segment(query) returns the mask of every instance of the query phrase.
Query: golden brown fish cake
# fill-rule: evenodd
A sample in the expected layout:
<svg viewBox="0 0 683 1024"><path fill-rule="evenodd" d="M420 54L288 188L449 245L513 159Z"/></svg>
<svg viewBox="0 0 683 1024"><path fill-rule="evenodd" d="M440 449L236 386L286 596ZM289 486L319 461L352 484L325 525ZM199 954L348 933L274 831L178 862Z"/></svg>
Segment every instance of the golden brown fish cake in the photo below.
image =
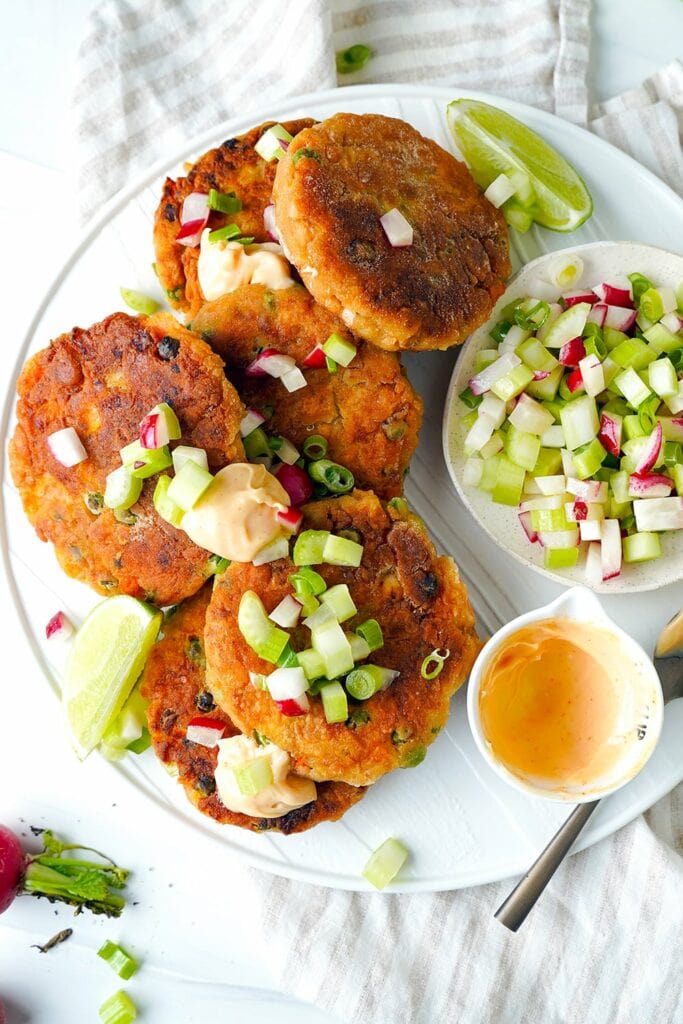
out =
<svg viewBox="0 0 683 1024"><path fill-rule="evenodd" d="M381 115L340 113L299 133L278 164L273 191L278 229L288 255L317 301L348 323L356 334L386 349L443 349L462 342L472 331L486 321L510 271L507 234L503 215L485 199L464 164L403 121ZM413 245L391 247L379 218L396 207L414 228Z"/></svg>
<svg viewBox="0 0 683 1024"><path fill-rule="evenodd" d="M365 790L333 782L320 782L316 800L277 819L257 818L229 810L221 801L216 789L214 777L217 759L217 748L207 748L186 739L187 725L197 715L209 716L224 723L226 737L238 735L238 731L227 716L214 704L211 693L206 689L203 647L203 636L206 611L211 595L211 586L206 587L182 605L163 626L164 637L152 649L141 680L141 693L149 702L147 714L150 733L157 756L164 765L177 768L179 780L191 802L202 812L220 823L234 825L258 832L273 830L286 834L302 832L324 821L335 821L364 795Z"/></svg>
<svg viewBox="0 0 683 1024"><path fill-rule="evenodd" d="M192 317L204 300L197 278L198 247L188 247L176 242L184 199L192 192L208 193L212 188L220 192L234 192L243 204L238 213L225 214L215 211L210 213L209 228L216 229L230 223L236 223L242 235L253 237L258 242L270 241L263 224L263 212L270 202L276 162L267 162L254 150L254 146L264 131L276 122L269 121L236 138L228 139L220 146L207 152L195 162L184 177L165 180L161 199L155 214L154 235L157 275L173 306ZM283 123L292 136L314 123L310 118Z"/></svg>
<svg viewBox="0 0 683 1024"><path fill-rule="evenodd" d="M62 335L28 361L18 380L17 427L10 446L11 469L27 515L41 540L53 543L63 570L105 594L125 593L163 605L173 604L197 592L208 575L207 552L193 544L185 534L160 519L152 504L156 477L145 480L140 500L130 509L136 520L130 526L117 520L109 508L96 515L85 506L85 494L103 495L107 474L120 465L120 449L138 437L140 420L159 402L166 401L176 410L183 434L181 442L205 449L212 472L231 462L245 460L238 427L244 412L239 397L225 377L222 361L207 344L181 327L169 313L139 318L118 312L86 330L78 328ZM74 427L87 452L87 460L67 469L52 455L46 438L64 427Z"/></svg>
<svg viewBox="0 0 683 1024"><path fill-rule="evenodd" d="M270 612L291 589L287 578L295 570L289 558L258 567L232 564L216 582L206 619L205 638L208 686L217 702L243 731L259 730L292 755L297 772L315 778L335 779L354 785L368 785L393 768L416 766L448 718L450 698L466 677L480 646L474 630L474 617L465 588L451 559L437 556L423 524L399 498L385 508L373 493L357 491L341 498L316 502L304 507L304 529L357 530L365 547L360 569L326 565L315 567L329 586L346 582L359 612L343 626L346 631L370 617L377 618L384 633L384 646L369 657L371 662L401 672L392 684L363 703L350 701L350 717L345 723L327 723L320 699L311 697L309 712L299 717L285 717L268 693L251 685L249 671L268 674L274 667L258 657L244 640L236 624L241 596L249 589L256 593ZM437 648L451 651L440 674L431 681L421 678L422 661ZM292 632L292 646L298 651L310 645L310 632L301 625Z"/></svg>
<svg viewBox="0 0 683 1024"><path fill-rule="evenodd" d="M332 374L325 368L303 368L308 386L290 394L279 379L246 376L243 372L263 347L271 347L294 358L301 368L306 355L335 332L349 340L355 340L340 321L318 305L304 288L298 285L274 292L261 285L247 285L203 306L193 320L193 330L206 339L225 361L227 370L246 407L272 407L273 413L266 425L268 430L289 438L300 450L306 438L316 433L328 439L328 457L351 470L359 487L368 487L386 499L402 494L404 478L417 443L422 416L422 402L405 375L397 356L359 342L357 354L347 368L341 366Z"/></svg>

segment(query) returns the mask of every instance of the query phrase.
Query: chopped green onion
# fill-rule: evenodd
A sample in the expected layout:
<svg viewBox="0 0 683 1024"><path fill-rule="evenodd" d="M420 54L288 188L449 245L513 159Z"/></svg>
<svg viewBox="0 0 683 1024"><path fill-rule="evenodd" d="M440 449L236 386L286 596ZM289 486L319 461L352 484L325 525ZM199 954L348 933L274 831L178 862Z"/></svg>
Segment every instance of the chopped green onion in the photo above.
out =
<svg viewBox="0 0 683 1024"><path fill-rule="evenodd" d="M208 575L220 575L228 568L231 560L212 553L207 561Z"/></svg>
<svg viewBox="0 0 683 1024"><path fill-rule="evenodd" d="M497 323L489 333L489 336L498 343L500 343L504 340L512 325L512 323L507 320L502 320Z"/></svg>
<svg viewBox="0 0 683 1024"><path fill-rule="evenodd" d="M238 787L241 793L246 796L254 796L273 783L272 765L269 756L260 756L250 761L234 767L233 772Z"/></svg>
<svg viewBox="0 0 683 1024"><path fill-rule="evenodd" d="M297 653L294 650L289 642L287 644L278 658L276 663L279 668L285 668L300 667Z"/></svg>
<svg viewBox="0 0 683 1024"><path fill-rule="evenodd" d="M329 531L305 530L297 537L294 547L292 557L295 566L306 566L324 563L323 553L327 540L331 536Z"/></svg>
<svg viewBox="0 0 683 1024"><path fill-rule="evenodd" d="M185 511L189 511L195 505L211 484L214 478L209 472L192 460L187 460L169 485L167 497Z"/></svg>
<svg viewBox="0 0 683 1024"><path fill-rule="evenodd" d="M153 496L153 504L156 511L161 518L176 528L180 526L184 513L183 509L178 506L168 495L169 488L171 484L171 478L165 474L158 477Z"/></svg>
<svg viewBox="0 0 683 1024"><path fill-rule="evenodd" d="M319 692L322 702L326 720L330 724L345 722L348 717L348 702L347 695L341 684L337 681L333 681L320 687Z"/></svg>
<svg viewBox="0 0 683 1024"><path fill-rule="evenodd" d="M142 490L143 483L141 479L133 477L130 466L121 466L107 475L103 500L105 507L112 509L119 509L126 510L138 501Z"/></svg>
<svg viewBox="0 0 683 1024"><path fill-rule="evenodd" d="M371 652L369 646L363 637L355 633L345 633L346 637L349 642L354 663L358 663L368 657Z"/></svg>
<svg viewBox="0 0 683 1024"><path fill-rule="evenodd" d="M626 275L631 283L633 298L636 304L638 304L643 294L653 287L651 281L639 273L631 273L633 274Z"/></svg>
<svg viewBox="0 0 683 1024"><path fill-rule="evenodd" d="M543 326L550 314L550 308L548 303L543 300L539 300L530 308L525 308L525 304L520 305L516 310L514 315L515 323L524 330L534 332Z"/></svg>
<svg viewBox="0 0 683 1024"><path fill-rule="evenodd" d="M335 56L336 65L336 69L339 74L345 74L356 72L364 67L372 56L372 51L366 44L355 44L346 49L338 51Z"/></svg>
<svg viewBox="0 0 683 1024"><path fill-rule="evenodd" d="M244 236L233 239L237 244L245 246L245 247L253 244L255 240L255 236Z"/></svg>
<svg viewBox="0 0 683 1024"><path fill-rule="evenodd" d="M349 590L348 585L344 584L339 584L326 590L321 597L321 602L328 606L334 614L338 622L343 622L351 618L358 612Z"/></svg>
<svg viewBox="0 0 683 1024"><path fill-rule="evenodd" d="M306 147L302 147L293 154L292 158L292 162L295 166L302 159L306 158L316 160L314 161L320 162L320 154L314 149Z"/></svg>
<svg viewBox="0 0 683 1024"><path fill-rule="evenodd" d="M325 457L328 449L328 443L326 438L321 435L318 434L307 437L302 446L304 453L309 460L316 461Z"/></svg>
<svg viewBox="0 0 683 1024"><path fill-rule="evenodd" d="M346 493L353 489L355 481L353 474L345 467L326 459L319 459L311 464L308 468L309 474L314 481L324 485L331 493L338 494Z"/></svg>
<svg viewBox="0 0 683 1024"><path fill-rule="evenodd" d="M374 851L365 866L362 873L366 880L378 890L383 890L397 875L407 859L409 850L396 838L390 837L383 842L381 846Z"/></svg>
<svg viewBox="0 0 683 1024"><path fill-rule="evenodd" d="M209 190L208 199L208 205L209 209L228 214L239 212L242 208L242 204L240 200L234 192L222 193L212 188Z"/></svg>
<svg viewBox="0 0 683 1024"><path fill-rule="evenodd" d="M363 552L363 546L344 537L328 534L324 544L322 560L328 564L356 567L360 566Z"/></svg>
<svg viewBox="0 0 683 1024"><path fill-rule="evenodd" d="M113 512L114 516L118 522L128 526L132 526L137 522L138 516L129 510L123 509L114 509Z"/></svg>
<svg viewBox="0 0 683 1024"><path fill-rule="evenodd" d="M136 973L139 968L138 962L119 946L111 941L105 941L96 954L107 963L123 980L128 980Z"/></svg>
<svg viewBox="0 0 683 1024"><path fill-rule="evenodd" d="M120 990L102 1004L99 1009L99 1014L102 1024L131 1024L137 1019L137 1011L135 1005L127 994L122 990Z"/></svg>
<svg viewBox="0 0 683 1024"><path fill-rule="evenodd" d="M423 661L420 670L422 678L426 680L431 680L439 676L443 668L445 662L450 656L450 649L445 649L443 653L438 649L434 649Z"/></svg>
<svg viewBox="0 0 683 1024"><path fill-rule="evenodd" d="M288 580L297 594L306 593L317 596L323 593L326 589L326 584L322 576L313 570L308 566L304 566L295 573L289 576Z"/></svg>
<svg viewBox="0 0 683 1024"><path fill-rule="evenodd" d="M649 434L655 426L657 417L656 414L660 404L660 399L658 395L651 395L638 405L638 420L644 432Z"/></svg>
<svg viewBox="0 0 683 1024"><path fill-rule="evenodd" d="M590 337L587 337L584 342L584 347L587 355L595 355L601 361L606 358L608 350L604 340L595 334ZM593 327L598 325L589 325Z"/></svg>
<svg viewBox="0 0 683 1024"><path fill-rule="evenodd" d="M104 500L103 495L98 492L87 492L83 497L84 502L88 510L94 515L99 516L102 512L104 508Z"/></svg>
<svg viewBox="0 0 683 1024"><path fill-rule="evenodd" d="M148 728L143 725L141 736L127 744L126 749L127 750L137 755L141 754L151 746L151 737Z"/></svg>
<svg viewBox="0 0 683 1024"><path fill-rule="evenodd" d="M268 617L260 598L252 591L246 591L242 596L238 611L238 628L247 643L260 658L275 664L289 642L289 635L283 630L276 627Z"/></svg>
<svg viewBox="0 0 683 1024"><path fill-rule="evenodd" d="M209 232L208 239L210 243L216 243L222 241L227 241L234 240L240 235L240 231L237 225L233 223L224 226L218 229L212 230Z"/></svg>
<svg viewBox="0 0 683 1024"><path fill-rule="evenodd" d="M369 671L367 667L363 666L352 670L347 676L345 682L346 688L349 694L354 698L358 700L366 700L375 694L378 688L373 673Z"/></svg>
<svg viewBox="0 0 683 1024"><path fill-rule="evenodd" d="M367 643L371 652L382 648L384 644L384 640L382 630L376 619L369 619L357 626L355 632L363 638Z"/></svg>
<svg viewBox="0 0 683 1024"><path fill-rule="evenodd" d="M152 298L139 291L134 290L121 287L120 292L122 299L127 306L137 312L147 315L151 315L159 309L159 304Z"/></svg>
<svg viewBox="0 0 683 1024"><path fill-rule="evenodd" d="M158 473L172 465L172 458L168 445L157 449L144 449L137 439L120 450L120 455L123 465L132 467L132 474L135 478L146 479Z"/></svg>
<svg viewBox="0 0 683 1024"><path fill-rule="evenodd" d="M473 409L477 408L483 400L484 395L474 395L469 385L460 393L459 397L468 408Z"/></svg>
<svg viewBox="0 0 683 1024"><path fill-rule="evenodd" d="M329 373L337 373L337 364L334 359L332 359L329 355L325 355L325 359L326 367Z"/></svg>
<svg viewBox="0 0 683 1024"><path fill-rule="evenodd" d="M664 314L664 307L660 293L657 289L650 287L641 294L639 301L639 309L649 320L654 322L659 321Z"/></svg>
<svg viewBox="0 0 683 1024"><path fill-rule="evenodd" d="M243 441L246 456L248 461L253 463L261 460L270 458L271 453L271 449L268 436L265 432L262 427L257 427L246 436Z"/></svg>
<svg viewBox="0 0 683 1024"><path fill-rule="evenodd" d="M336 363L346 367L350 364L357 352L356 346L352 342L348 341L338 334L333 332L322 345L323 352Z"/></svg>

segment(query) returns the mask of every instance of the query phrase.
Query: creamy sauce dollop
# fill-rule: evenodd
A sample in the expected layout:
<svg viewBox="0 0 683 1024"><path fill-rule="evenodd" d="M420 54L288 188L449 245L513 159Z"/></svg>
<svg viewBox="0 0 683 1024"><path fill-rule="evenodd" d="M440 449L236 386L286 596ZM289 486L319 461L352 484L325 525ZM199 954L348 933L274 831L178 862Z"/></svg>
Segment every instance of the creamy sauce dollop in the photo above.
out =
<svg viewBox="0 0 683 1024"><path fill-rule="evenodd" d="M209 242L209 229L205 229L201 236L197 270L199 285L204 296L209 302L246 284L262 284L272 290L278 290L290 287L294 284L291 274L291 268L280 245L269 242L245 246L233 241Z"/></svg>
<svg viewBox="0 0 683 1024"><path fill-rule="evenodd" d="M484 734L494 756L515 775L543 786L588 785L615 767L635 737L632 730L625 726L624 697L633 691L633 678L642 675L642 669L625 654L618 637L609 630L560 616L532 623L511 634L493 654L483 674L479 695L479 713Z"/></svg>
<svg viewBox="0 0 683 1024"><path fill-rule="evenodd" d="M290 506L289 496L277 479L262 464L236 463L225 467L216 474L211 484L193 508L186 512L182 520L181 527L194 543L221 557L238 562L250 562L259 551L283 533L277 514Z"/></svg>
<svg viewBox="0 0 683 1024"><path fill-rule="evenodd" d="M312 780L297 776L290 772L291 759L288 753L271 743L261 746L248 736L239 735L226 739L220 740L218 744L218 760L215 772L216 785L221 801L230 810L256 817L276 818L316 800L317 795L316 785ZM233 771L235 767L261 757L267 757L270 761L273 777L273 783L254 795L247 796L241 793Z"/></svg>

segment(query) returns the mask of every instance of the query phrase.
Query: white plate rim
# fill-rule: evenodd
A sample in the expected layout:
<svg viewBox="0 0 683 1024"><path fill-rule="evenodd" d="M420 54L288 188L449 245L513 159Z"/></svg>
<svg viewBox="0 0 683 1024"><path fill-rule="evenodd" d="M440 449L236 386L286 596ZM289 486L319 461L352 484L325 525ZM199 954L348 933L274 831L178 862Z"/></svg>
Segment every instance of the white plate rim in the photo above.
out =
<svg viewBox="0 0 683 1024"><path fill-rule="evenodd" d="M448 103L454 99L467 97L500 106L522 119L531 114L535 120L553 126L560 124L569 137L581 140L588 135L593 146L613 154L616 147L581 127L545 111L487 93L458 87L402 84L348 86L309 93L256 109L245 115L227 119L194 137L171 157L160 159L104 204L98 214L86 225L45 292L25 332L13 365L3 400L0 427L4 439L13 410L17 380L37 328L56 293L75 263L110 220L117 214L143 189L188 157L275 116L284 119L306 104L334 103L342 111L344 99L427 99ZM291 862L273 862L263 854L229 846L221 836L204 828L202 819L191 823L173 806L164 803L163 812L192 825L194 831L219 844L226 853L270 874L348 891L375 891L357 875L335 875L332 879L320 871ZM387 895L398 893L450 891L509 878L523 870L525 865L509 862L493 870L461 872L457 884L447 878L408 879L387 888ZM0 524L0 549L3 569L13 598L13 608L38 664L56 696L59 690L28 623L11 564L4 515ZM628 807L579 840L571 852L579 852L615 832L651 806L672 788L668 783L664 789ZM616 150L621 158L664 200L679 199L675 192L659 178L628 155ZM123 765L109 764L137 790L159 807L159 802ZM7 457L4 444L0 453L0 472L4 478Z"/></svg>

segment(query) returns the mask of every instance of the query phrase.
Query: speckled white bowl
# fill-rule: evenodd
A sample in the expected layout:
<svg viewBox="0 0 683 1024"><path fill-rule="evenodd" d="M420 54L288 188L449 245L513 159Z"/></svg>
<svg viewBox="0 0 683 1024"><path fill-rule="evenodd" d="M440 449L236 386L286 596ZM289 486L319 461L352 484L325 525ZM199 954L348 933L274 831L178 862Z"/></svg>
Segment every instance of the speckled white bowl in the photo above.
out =
<svg viewBox="0 0 683 1024"><path fill-rule="evenodd" d="M476 745L491 768L508 783L527 794L554 801L580 803L603 797L619 789L634 778L648 761L656 746L661 732L663 719L663 699L660 680L651 659L639 644L608 617L597 597L585 587L573 587L549 604L513 619L492 636L481 651L470 674L467 692L468 719ZM630 689L623 693L620 724L624 735L632 734L633 739L616 765L602 776L594 779L590 785L544 788L511 772L495 755L482 728L479 710L479 692L484 671L492 655L509 636L528 624L555 617L562 617L602 628L614 634L624 654L636 667Z"/></svg>
<svg viewBox="0 0 683 1024"><path fill-rule="evenodd" d="M443 447L446 464L453 482L465 505L496 543L525 565L560 583L575 583L592 586L586 579L583 557L576 567L563 570L549 570L543 567L543 549L537 544L530 544L520 525L515 508L491 502L490 495L463 483L465 429L462 422L466 410L458 397L473 375L477 351L491 346L488 330L500 317L500 310L514 299L530 294L549 300L557 298L558 290L546 277L548 267L562 254L554 252L526 264L513 279L495 307L490 320L470 337L460 352L450 383L445 405L443 424ZM595 285L634 272L640 272L658 284L676 287L683 279L683 256L634 242L596 242L567 249L563 252L580 255L584 263L583 277L572 288ZM618 577L591 588L605 594L653 590L683 578L683 531L662 535L663 556L659 559L645 563L624 565Z"/></svg>

